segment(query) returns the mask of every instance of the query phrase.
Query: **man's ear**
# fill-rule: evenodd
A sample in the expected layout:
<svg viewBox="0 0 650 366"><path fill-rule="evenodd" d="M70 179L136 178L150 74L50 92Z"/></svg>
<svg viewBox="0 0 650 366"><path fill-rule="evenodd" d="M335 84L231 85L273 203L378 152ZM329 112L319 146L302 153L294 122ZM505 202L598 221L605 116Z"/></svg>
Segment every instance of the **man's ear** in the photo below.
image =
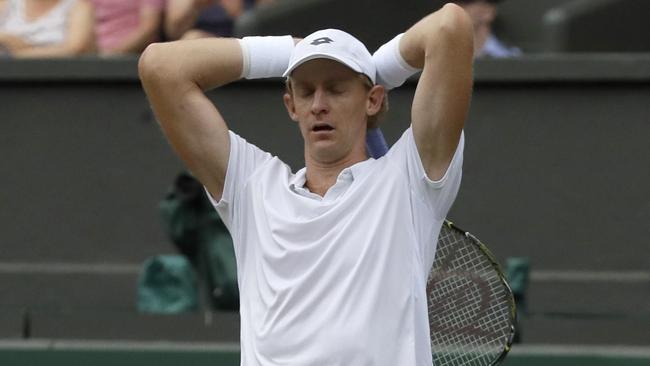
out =
<svg viewBox="0 0 650 366"><path fill-rule="evenodd" d="M298 122L298 118L295 110L295 106L294 101L292 96L289 92L285 92L283 96L283 100L288 113L290 117L293 121Z"/></svg>
<svg viewBox="0 0 650 366"><path fill-rule="evenodd" d="M381 110L383 101L385 97L385 88L380 85L375 85L370 89L367 100L366 111L368 116L373 116L377 114Z"/></svg>

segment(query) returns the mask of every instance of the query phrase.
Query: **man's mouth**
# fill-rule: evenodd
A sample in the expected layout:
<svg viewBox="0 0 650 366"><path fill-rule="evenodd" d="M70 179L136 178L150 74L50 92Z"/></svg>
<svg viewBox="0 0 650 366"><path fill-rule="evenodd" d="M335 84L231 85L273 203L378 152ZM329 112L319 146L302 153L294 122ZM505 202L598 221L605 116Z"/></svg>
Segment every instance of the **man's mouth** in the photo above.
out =
<svg viewBox="0 0 650 366"><path fill-rule="evenodd" d="M331 131L334 130L334 127L326 123L318 123L312 127L312 131L315 132Z"/></svg>

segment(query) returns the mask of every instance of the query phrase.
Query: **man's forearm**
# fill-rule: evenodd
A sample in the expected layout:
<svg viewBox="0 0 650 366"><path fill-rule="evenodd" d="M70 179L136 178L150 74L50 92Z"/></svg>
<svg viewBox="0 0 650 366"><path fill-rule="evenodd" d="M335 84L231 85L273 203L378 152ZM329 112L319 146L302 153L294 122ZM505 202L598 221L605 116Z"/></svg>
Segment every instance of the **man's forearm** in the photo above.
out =
<svg viewBox="0 0 650 366"><path fill-rule="evenodd" d="M400 51L404 59L412 66L420 69L424 68L425 61L427 57L437 55L444 48L450 49L463 47L464 43L471 42L471 32L468 32L459 25L467 21L463 19L459 19L459 7L453 4L447 4L446 6L422 19L406 31L400 43Z"/></svg>
<svg viewBox="0 0 650 366"><path fill-rule="evenodd" d="M143 80L154 83L181 86L185 84L193 84L205 91L231 82L239 79L242 69L242 55L238 40L226 38L210 38L195 40L153 44L147 47L140 60L140 72Z"/></svg>
<svg viewBox="0 0 650 366"><path fill-rule="evenodd" d="M459 7L452 5L444 8L422 19L404 33L400 34L380 47L373 55L373 60L376 65L378 82L388 90L398 87L419 70L423 69L427 53L431 56L445 47L450 48L457 47L453 43L465 37L462 30L458 32L458 20L448 19L455 16L457 18ZM451 40L451 44L442 44L447 40ZM462 47L463 42L459 42L457 46ZM448 14L455 11L457 15Z"/></svg>

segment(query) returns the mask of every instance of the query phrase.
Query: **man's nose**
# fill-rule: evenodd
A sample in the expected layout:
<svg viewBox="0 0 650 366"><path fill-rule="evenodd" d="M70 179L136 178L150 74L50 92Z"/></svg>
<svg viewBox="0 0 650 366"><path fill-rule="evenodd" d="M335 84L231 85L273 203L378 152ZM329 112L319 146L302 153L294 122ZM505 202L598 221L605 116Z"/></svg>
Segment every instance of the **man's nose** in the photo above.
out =
<svg viewBox="0 0 650 366"><path fill-rule="evenodd" d="M312 113L316 115L328 112L329 107L326 94L323 90L319 89L314 92L312 103Z"/></svg>

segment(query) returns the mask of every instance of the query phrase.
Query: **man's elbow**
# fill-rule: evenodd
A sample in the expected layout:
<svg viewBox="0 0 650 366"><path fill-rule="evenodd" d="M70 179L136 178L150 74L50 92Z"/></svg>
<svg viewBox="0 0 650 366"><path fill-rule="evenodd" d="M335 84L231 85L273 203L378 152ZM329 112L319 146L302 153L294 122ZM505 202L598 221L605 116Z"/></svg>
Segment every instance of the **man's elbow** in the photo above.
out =
<svg viewBox="0 0 650 366"><path fill-rule="evenodd" d="M158 83L164 81L164 78L169 76L169 63L166 61L168 52L169 45L162 43L152 43L147 46L140 56L138 64L138 70L139 76L143 83L147 84L154 83Z"/></svg>
<svg viewBox="0 0 650 366"><path fill-rule="evenodd" d="M424 37L425 41L424 46L426 59L435 58L443 54L447 54L446 50L465 51L461 54L468 54L471 60L473 53L473 26L467 13L459 6L452 3L448 3L429 17L425 19Z"/></svg>
<svg viewBox="0 0 650 366"><path fill-rule="evenodd" d="M473 44L473 27L472 20L463 8L456 4L452 3L447 3L440 11L440 21L437 25L436 33L441 37L455 43L471 41Z"/></svg>
<svg viewBox="0 0 650 366"><path fill-rule="evenodd" d="M441 14L442 12L443 25L457 27L465 27L469 26L470 30L472 27L472 22L470 17L464 9L460 6L454 3L446 3L440 10Z"/></svg>

